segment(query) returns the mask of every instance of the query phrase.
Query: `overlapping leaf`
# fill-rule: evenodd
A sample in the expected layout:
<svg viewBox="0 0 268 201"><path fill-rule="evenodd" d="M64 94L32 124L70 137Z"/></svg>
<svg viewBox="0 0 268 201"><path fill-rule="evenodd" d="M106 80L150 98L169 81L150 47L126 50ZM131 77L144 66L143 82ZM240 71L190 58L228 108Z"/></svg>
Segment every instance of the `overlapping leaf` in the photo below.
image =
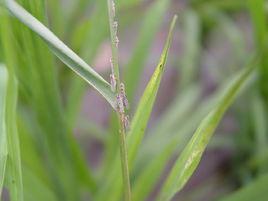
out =
<svg viewBox="0 0 268 201"><path fill-rule="evenodd" d="M31 29L41 37L48 45L55 55L85 80L101 94L102 94L109 103L115 108L115 94L110 90L110 86L108 82L107 82L98 74L84 61L60 40L46 27L34 17L13 0L6 0L5 6L15 17Z"/></svg>

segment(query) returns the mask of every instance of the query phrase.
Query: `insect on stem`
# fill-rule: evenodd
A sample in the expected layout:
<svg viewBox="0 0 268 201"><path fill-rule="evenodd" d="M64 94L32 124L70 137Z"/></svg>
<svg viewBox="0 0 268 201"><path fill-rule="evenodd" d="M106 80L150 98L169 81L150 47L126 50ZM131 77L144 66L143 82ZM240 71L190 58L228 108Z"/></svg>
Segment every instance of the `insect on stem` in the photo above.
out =
<svg viewBox="0 0 268 201"><path fill-rule="evenodd" d="M112 46L111 71L110 79L111 83L111 90L117 93L116 98L116 111L118 115L118 119L120 128L119 132L120 146L120 151L122 170L124 193L125 201L131 201L131 189L129 176L128 161L127 147L126 140L126 132L129 126L129 117L125 113L125 109L128 109L129 105L126 97L124 84L120 82L119 71L118 56L118 52L119 40L117 35L118 27L118 23L115 19L115 4L113 0L107 0L108 4L110 30L111 44Z"/></svg>

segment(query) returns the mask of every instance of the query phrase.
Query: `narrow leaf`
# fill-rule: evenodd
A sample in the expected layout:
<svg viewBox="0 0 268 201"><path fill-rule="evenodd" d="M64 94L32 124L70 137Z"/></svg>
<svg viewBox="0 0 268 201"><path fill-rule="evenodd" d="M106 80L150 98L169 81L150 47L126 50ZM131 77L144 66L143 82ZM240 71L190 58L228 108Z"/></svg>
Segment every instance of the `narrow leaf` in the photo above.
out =
<svg viewBox="0 0 268 201"><path fill-rule="evenodd" d="M7 103L6 108L6 114L7 136L8 153L7 166L7 171L5 179L6 183L7 181L7 186L9 190L11 199L13 201L23 201L23 191L22 172L21 165L20 148L19 139L17 131L16 113L17 99L17 83L14 77L10 75L8 82L8 87L6 103Z"/></svg>
<svg viewBox="0 0 268 201"><path fill-rule="evenodd" d="M252 73L256 64L254 63L240 73L227 89L221 98L219 99L218 103L215 107L202 121L191 139L175 163L170 174L165 182L162 190L159 197L158 201L167 201L171 199L176 193L182 189L193 173L197 167L200 161L204 151L208 143L224 114L233 102L243 85L248 79Z"/></svg>
<svg viewBox="0 0 268 201"><path fill-rule="evenodd" d="M166 63L169 48L171 43L172 37L173 32L177 18L177 16L175 16L171 24L166 44L160 59L160 61L146 88L140 101L137 110L135 114L131 125L131 129L128 135L127 141L128 143L128 150L129 156L130 170L133 163L137 153L140 144L143 138L145 131L155 100L161 80L164 71L164 67Z"/></svg>
<svg viewBox="0 0 268 201"><path fill-rule="evenodd" d="M24 179L24 183L25 193L24 197L26 201L37 201L35 200L42 201L56 201L58 200L56 196L46 184L38 177L31 171L24 167L23 171Z"/></svg>
<svg viewBox="0 0 268 201"><path fill-rule="evenodd" d="M58 38L46 27L39 21L13 0L6 0L5 5L10 12L19 20L41 37L47 44L55 55L68 66L86 81L93 87L115 108L115 94L110 90L110 86L108 82L107 82L96 72L84 61L76 54L69 48Z"/></svg>
<svg viewBox="0 0 268 201"><path fill-rule="evenodd" d="M0 65L0 199L1 197L2 190L3 188L3 184L5 176L6 165L7 157L7 140L5 122L5 114L6 98L7 88L8 74L4 66L2 65Z"/></svg>
<svg viewBox="0 0 268 201"><path fill-rule="evenodd" d="M259 75L260 77L259 86L261 94L265 100L265 102L268 102L268 62L267 55L268 51L267 44L268 40L267 36L268 30L267 24L266 7L266 1L264 0L249 0L248 3L249 9L251 14L253 30L255 35L255 40L256 48L264 52L262 56L259 68Z"/></svg>

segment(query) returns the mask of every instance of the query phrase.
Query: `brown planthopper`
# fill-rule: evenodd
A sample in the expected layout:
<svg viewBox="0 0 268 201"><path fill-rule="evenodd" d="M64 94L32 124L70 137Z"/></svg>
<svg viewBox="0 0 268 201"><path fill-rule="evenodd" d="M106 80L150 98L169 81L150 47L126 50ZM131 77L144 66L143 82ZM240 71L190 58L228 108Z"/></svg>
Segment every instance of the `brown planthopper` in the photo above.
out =
<svg viewBox="0 0 268 201"><path fill-rule="evenodd" d="M125 116L124 117L124 124L125 130L128 130L129 128L129 116L127 115Z"/></svg>
<svg viewBox="0 0 268 201"><path fill-rule="evenodd" d="M116 99L117 97L117 108L120 114L124 114L125 110L124 111L124 106L122 96L121 98L120 94L117 94Z"/></svg>
<svg viewBox="0 0 268 201"><path fill-rule="evenodd" d="M123 104L126 109L129 109L129 105L126 95L125 91L125 87L123 83L120 83L120 94L122 98Z"/></svg>

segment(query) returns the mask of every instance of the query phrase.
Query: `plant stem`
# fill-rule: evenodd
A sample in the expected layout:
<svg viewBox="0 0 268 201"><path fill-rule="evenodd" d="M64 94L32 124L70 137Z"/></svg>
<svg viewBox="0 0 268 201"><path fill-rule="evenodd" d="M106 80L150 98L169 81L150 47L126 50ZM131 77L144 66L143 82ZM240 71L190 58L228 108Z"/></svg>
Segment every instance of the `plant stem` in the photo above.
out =
<svg viewBox="0 0 268 201"><path fill-rule="evenodd" d="M126 141L126 133L125 129L124 122L122 119L121 114L118 113L118 119L120 128L119 129L120 150L121 163L123 180L124 198L125 201L131 201L131 188L129 176L128 157Z"/></svg>
<svg viewBox="0 0 268 201"><path fill-rule="evenodd" d="M115 20L115 5L113 1L114 0L107 0L108 10L109 14L110 34L111 39L112 57L111 62L112 72L112 76L114 76L116 85L116 93L118 98L119 96L119 99L117 99L117 106L122 103L122 98L124 98L125 94L122 94L120 86L121 85L120 78L119 68L118 55L118 45L119 41L117 35L118 24ZM119 130L120 152L121 162L122 174L123 184L124 196L124 200L127 201L131 201L131 188L129 176L128 157L126 141L126 128L125 124L126 119L125 118L125 106L122 106L122 111L120 108L116 108L117 115L119 124Z"/></svg>

